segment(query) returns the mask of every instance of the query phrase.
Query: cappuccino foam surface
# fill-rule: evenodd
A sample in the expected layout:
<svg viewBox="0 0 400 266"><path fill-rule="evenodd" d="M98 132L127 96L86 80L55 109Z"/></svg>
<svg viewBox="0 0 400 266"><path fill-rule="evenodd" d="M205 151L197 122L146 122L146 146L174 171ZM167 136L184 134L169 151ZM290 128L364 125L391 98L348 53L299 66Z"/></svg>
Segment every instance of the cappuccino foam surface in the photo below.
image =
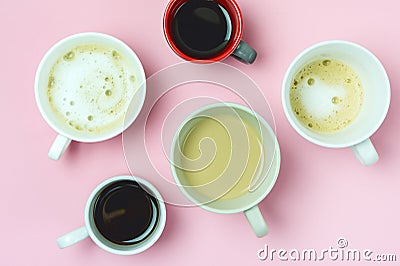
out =
<svg viewBox="0 0 400 266"><path fill-rule="evenodd" d="M52 67L49 76L47 95L51 106L53 110L61 120L76 130L91 133L97 133L109 130L122 125L125 114L138 86L135 85L135 71L137 71L118 51L110 47L96 44L91 44L76 47L60 57Z"/></svg>
<svg viewBox="0 0 400 266"><path fill-rule="evenodd" d="M351 67L344 63L336 60L318 60L304 66L295 76L292 82L290 92L290 100L292 109L298 120L307 128L316 132L334 132L343 129L353 122L357 117L362 107L364 99L364 91L362 83L357 73Z"/></svg>

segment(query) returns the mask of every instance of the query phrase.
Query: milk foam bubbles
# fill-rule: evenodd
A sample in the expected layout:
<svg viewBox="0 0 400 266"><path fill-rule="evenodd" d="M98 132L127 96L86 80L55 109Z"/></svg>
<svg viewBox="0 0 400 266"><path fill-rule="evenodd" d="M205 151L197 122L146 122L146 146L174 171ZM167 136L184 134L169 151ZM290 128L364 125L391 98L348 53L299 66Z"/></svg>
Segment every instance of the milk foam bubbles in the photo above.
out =
<svg viewBox="0 0 400 266"><path fill-rule="evenodd" d="M314 75L310 75L307 80L303 79L297 87L299 100L301 99L303 107L307 113L318 119L322 119L331 116L329 115L334 115L336 111L340 111L341 107L337 104L332 101L333 98L338 99L343 99L346 93L345 88L338 86L330 85L325 82L318 77ZM313 85L309 85L310 82Z"/></svg>
<svg viewBox="0 0 400 266"><path fill-rule="evenodd" d="M135 83L135 67L124 58L117 50L103 45L92 44L75 47L60 57L52 67L49 76L48 89L47 93L50 104L53 110L61 120L76 130L88 132L88 133L105 131L122 125L125 113L139 85Z"/></svg>
<svg viewBox="0 0 400 266"><path fill-rule="evenodd" d="M340 130L346 127L356 119L362 107L364 99L364 91L362 83L356 72L349 66L337 60L318 60L304 66L295 76L292 82L290 92L290 100L292 109L298 119L303 125L311 130L319 132L332 132Z"/></svg>

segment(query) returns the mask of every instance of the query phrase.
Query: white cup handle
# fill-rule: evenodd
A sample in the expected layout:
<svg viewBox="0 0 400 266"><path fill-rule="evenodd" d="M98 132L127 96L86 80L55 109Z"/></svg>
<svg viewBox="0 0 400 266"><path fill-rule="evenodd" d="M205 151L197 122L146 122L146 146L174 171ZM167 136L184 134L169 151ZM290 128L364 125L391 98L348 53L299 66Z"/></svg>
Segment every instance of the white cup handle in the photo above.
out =
<svg viewBox="0 0 400 266"><path fill-rule="evenodd" d="M50 159L55 160L59 160L61 156L66 150L70 144L72 140L62 135L57 135L57 136L52 145L49 151L48 156Z"/></svg>
<svg viewBox="0 0 400 266"><path fill-rule="evenodd" d="M351 149L355 155L362 164L367 166L371 165L375 163L379 160L379 157L375 148L369 138L362 142L351 147Z"/></svg>
<svg viewBox="0 0 400 266"><path fill-rule="evenodd" d="M75 244L89 236L88 232L85 226L82 227L77 229L58 238L57 239L57 243L60 249L61 248L65 248Z"/></svg>
<svg viewBox="0 0 400 266"><path fill-rule="evenodd" d="M265 236L268 232L268 228L258 206L258 205L255 206L245 211L244 212L245 215L249 223L257 237L261 237Z"/></svg>

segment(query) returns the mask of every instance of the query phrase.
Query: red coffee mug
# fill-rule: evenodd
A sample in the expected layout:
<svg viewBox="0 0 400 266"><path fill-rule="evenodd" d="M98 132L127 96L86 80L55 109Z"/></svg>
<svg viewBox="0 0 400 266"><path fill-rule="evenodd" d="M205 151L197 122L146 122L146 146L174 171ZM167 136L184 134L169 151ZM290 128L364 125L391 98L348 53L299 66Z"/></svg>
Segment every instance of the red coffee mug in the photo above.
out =
<svg viewBox="0 0 400 266"><path fill-rule="evenodd" d="M242 62L249 64L253 63L257 57L257 52L247 44L241 40L243 31L243 21L241 12L237 3L233 0L171 0L168 5L165 12L163 26L165 36L168 43L172 50L183 59L194 62L201 63L210 63L220 61L231 55ZM209 58L196 58L189 55L180 49L178 47L173 35L173 19L180 8L185 4L194 1L198 1L195 3L201 3L201 1L208 2L214 2L223 7L229 16L231 30L230 37L227 44L221 51Z"/></svg>

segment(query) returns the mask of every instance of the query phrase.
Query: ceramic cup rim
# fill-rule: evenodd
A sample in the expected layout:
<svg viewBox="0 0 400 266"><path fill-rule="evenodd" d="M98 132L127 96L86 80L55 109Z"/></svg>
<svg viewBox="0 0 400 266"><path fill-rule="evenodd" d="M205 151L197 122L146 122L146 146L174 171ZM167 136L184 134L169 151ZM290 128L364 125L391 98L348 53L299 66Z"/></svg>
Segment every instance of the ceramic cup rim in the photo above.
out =
<svg viewBox="0 0 400 266"><path fill-rule="evenodd" d="M136 176L122 175L109 178L100 183L91 193L87 200L84 211L85 226L91 239L101 248L111 253L119 255L132 255L140 253L146 250L152 246L160 237L165 227L166 221L166 209L165 204L161 195L159 192L152 184L145 180ZM90 218L91 205L100 191L105 187L110 184L117 181L125 181L123 180L134 181L145 187L149 194L152 194L158 202L159 206L159 211L160 213L158 223L155 230L152 235L141 243L147 243L139 247L135 247L135 245L132 245L132 249L122 250L114 249L108 246L100 239L96 235L94 231L95 224ZM129 247L128 245L123 247Z"/></svg>
<svg viewBox="0 0 400 266"><path fill-rule="evenodd" d="M270 193L274 186L277 180L279 174L281 158L279 145L275 134L273 130L265 120L257 113L249 108L239 104L227 102L222 103L214 103L206 105L197 109L188 115L184 121L180 125L176 131L173 139L171 147L170 158L174 158L176 146L179 136L180 131L184 128L185 124L193 118L205 111L222 107L229 107L241 110L249 114L257 119L262 127L269 133L275 143L275 150L273 160L278 165L273 169L271 168L267 174L269 175L271 170L273 175L270 184L265 191L257 197L257 199L243 206L229 209L230 210L223 210L211 207L206 204L200 203L193 197L189 194L181 183L179 179L174 166L173 163L170 163L170 168L175 181L179 187L182 193L192 202L196 205L208 211L216 213L224 214L228 214L239 213L247 210L259 204ZM271 166L274 164L271 162Z"/></svg>
<svg viewBox="0 0 400 266"><path fill-rule="evenodd" d="M141 62L135 52L125 43L121 40L113 36L107 34L96 32L82 32L80 33L72 34L60 40L49 48L41 60L36 70L34 87L36 103L43 118L50 127L59 134L75 141L88 143L99 142L110 139L120 134L134 122L138 115L144 104L146 93L146 79L144 70ZM129 60L132 60L132 64L137 68L143 82L139 86L139 90L143 90L141 93L140 101L135 103L135 110L137 114L129 117L129 120L126 120L126 115L121 127L116 127L107 134L96 134L81 136L64 130L53 123L49 116L49 112L47 112L43 106L42 100L40 97L40 91L44 89L39 87L39 79L44 75L49 75L43 72L43 68L48 62L50 58L59 49L70 42L81 38L92 38L96 40L106 40L112 42L129 54Z"/></svg>
<svg viewBox="0 0 400 266"><path fill-rule="evenodd" d="M390 82L386 70L378 58L370 51L364 47L356 43L342 40L329 40L316 43L301 51L290 64L284 76L281 93L282 103L285 115L290 124L295 130L301 136L312 143L329 148L344 148L353 146L360 143L373 135L380 127L386 117L390 104ZM383 82L382 86L387 90L388 96L385 100L385 103L382 107L381 117L375 122L373 127L366 131L357 138L351 141L336 143L331 143L322 141L311 136L295 122L296 119L293 114L288 97L291 82L290 77L295 67L302 59L315 50L329 46L335 46L337 45L342 45L350 47L353 49L357 49L363 52L364 56L367 57L374 62L375 69L380 72L380 74L383 78Z"/></svg>

